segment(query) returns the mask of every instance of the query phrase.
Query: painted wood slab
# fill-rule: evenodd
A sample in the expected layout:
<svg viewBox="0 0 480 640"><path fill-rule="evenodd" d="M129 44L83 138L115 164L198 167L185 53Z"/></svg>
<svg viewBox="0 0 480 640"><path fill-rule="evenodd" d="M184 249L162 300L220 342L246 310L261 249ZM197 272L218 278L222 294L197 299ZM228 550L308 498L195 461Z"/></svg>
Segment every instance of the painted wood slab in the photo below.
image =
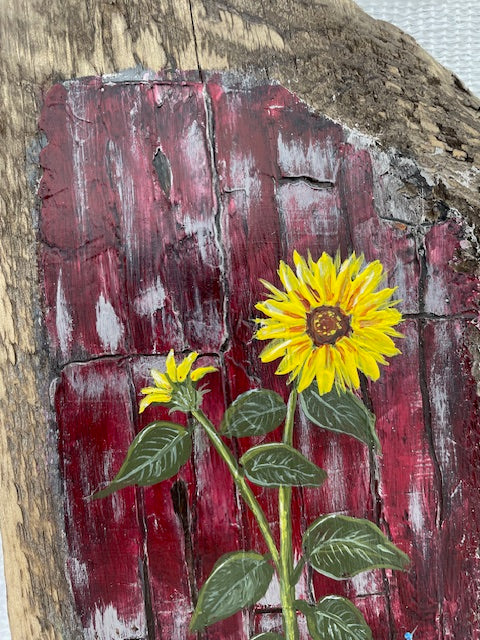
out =
<svg viewBox="0 0 480 640"><path fill-rule="evenodd" d="M45 324L53 366L60 371L56 394L57 427L65 505L69 573L85 638L193 639L187 626L199 589L219 555L238 548L265 550L254 521L241 504L227 471L201 433L196 431L192 459L174 479L144 490L127 489L98 503L87 497L115 473L134 435L154 418L168 418L159 407L138 415L139 392L153 367L162 369L169 348L185 353L194 349L220 370L210 378L204 409L218 426L225 406L244 391L264 385L286 396L284 380L274 375L275 363L262 366L257 357L262 345L253 340L255 303L265 295L259 277L278 284L278 260L291 262L293 249L317 258L324 251L346 255L352 250L385 263L388 285L397 287L404 319L401 356L394 358L379 382L362 387L363 398L375 412L384 455L373 459L359 442L340 436L327 436L298 413L295 438L302 452L329 472L322 490L294 490L294 533L297 554L305 527L327 510L373 519L412 558L411 568L404 574L376 571L340 583L305 571L297 592L308 599L335 592L352 598L363 611L377 640L401 638L418 625L417 635L424 640L476 637L478 626L474 612L479 599L478 523L478 408L466 347L466 335L478 309L477 282L454 268L464 229L454 218L434 224L391 213L392 194L382 192L371 157L378 151L350 143L349 131L315 113L286 89L213 76L208 82L170 82L159 76L155 81L109 82L94 77L57 85L47 94L40 124L48 142L41 154L42 169L39 261L43 282ZM209 640L233 637L246 640L254 631L279 629L279 593L275 580L256 609L215 625L197 637ZM275 492L257 487L256 492L277 536L278 520ZM279 440L279 433L233 443L237 456L253 443Z"/></svg>

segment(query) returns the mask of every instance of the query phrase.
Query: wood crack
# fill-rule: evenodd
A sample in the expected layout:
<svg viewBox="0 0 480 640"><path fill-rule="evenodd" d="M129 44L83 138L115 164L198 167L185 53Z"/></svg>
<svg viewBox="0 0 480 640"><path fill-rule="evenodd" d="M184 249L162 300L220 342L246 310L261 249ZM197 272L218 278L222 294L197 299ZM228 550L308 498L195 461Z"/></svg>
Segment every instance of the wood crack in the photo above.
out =
<svg viewBox="0 0 480 640"><path fill-rule="evenodd" d="M192 33L196 60L199 77L202 83L204 82L204 77L202 68L200 63L199 52L197 37L194 18L193 13L192 0L189 0L189 10L192 29Z"/></svg>

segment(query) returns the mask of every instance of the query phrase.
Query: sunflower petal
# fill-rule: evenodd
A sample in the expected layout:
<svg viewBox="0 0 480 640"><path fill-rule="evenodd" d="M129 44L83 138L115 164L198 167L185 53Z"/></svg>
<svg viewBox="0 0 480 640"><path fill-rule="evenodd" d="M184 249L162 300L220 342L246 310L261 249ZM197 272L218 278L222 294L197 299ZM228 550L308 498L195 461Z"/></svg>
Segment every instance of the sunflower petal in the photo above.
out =
<svg viewBox="0 0 480 640"><path fill-rule="evenodd" d="M317 357L318 349L312 349L302 368L298 383L298 392L301 392L310 386L315 376L315 361Z"/></svg>
<svg viewBox="0 0 480 640"><path fill-rule="evenodd" d="M172 389L170 382L165 374L155 369L151 369L151 375L156 385L160 388L164 388L170 390Z"/></svg>
<svg viewBox="0 0 480 640"><path fill-rule="evenodd" d="M203 378L205 375L218 371L217 367L211 366L205 366L207 367L202 367L198 368L191 372L190 377L190 379L194 382L195 382Z"/></svg>
<svg viewBox="0 0 480 640"><path fill-rule="evenodd" d="M177 368L175 362L174 354L174 350L172 348L166 358L166 368L167 374L169 378L172 382L177 382Z"/></svg>
<svg viewBox="0 0 480 640"><path fill-rule="evenodd" d="M198 352L192 352L177 366L177 376L178 382L183 382L186 378L191 369L192 365L198 357Z"/></svg>
<svg viewBox="0 0 480 640"><path fill-rule="evenodd" d="M315 373L320 395L330 392L333 386L335 375L335 369L328 344L327 345L319 349L319 356L316 362L316 369Z"/></svg>
<svg viewBox="0 0 480 640"><path fill-rule="evenodd" d="M161 393L157 392L158 393L152 392L154 393L150 393L141 399L139 403L139 413L142 413L146 408L148 406L153 403L161 403L166 404L171 401L171 395Z"/></svg>

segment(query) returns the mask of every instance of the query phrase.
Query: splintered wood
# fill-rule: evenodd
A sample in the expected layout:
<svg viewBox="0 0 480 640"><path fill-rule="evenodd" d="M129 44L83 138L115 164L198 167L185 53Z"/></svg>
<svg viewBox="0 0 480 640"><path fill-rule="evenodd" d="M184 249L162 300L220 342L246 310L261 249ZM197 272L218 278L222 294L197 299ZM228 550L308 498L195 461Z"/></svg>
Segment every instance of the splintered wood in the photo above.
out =
<svg viewBox="0 0 480 640"><path fill-rule="evenodd" d="M354 146L342 126L316 114L281 86L236 85L218 76L205 83L165 81L104 83L97 77L54 86L46 97L41 123L48 142L42 153L40 252L46 324L51 355L59 370L55 401L65 506L64 515L69 554L68 571L86 638L189 640L188 623L200 587L220 554L240 548L266 551L254 521L236 495L230 475L202 434L197 432L192 458L176 477L148 489L128 488L97 502L87 498L115 475L136 432L154 419L168 414L157 406L138 416L139 389L147 384L151 367L162 368L167 350L200 351L202 363L214 363L220 371L209 378L204 410L217 425L227 404L244 391L263 385L285 395L285 380L274 375L275 363L263 366L257 357L261 346L252 339L256 302L265 296L259 277L276 283L279 259L292 263L292 250L318 258L322 252L364 253L367 260L380 259L388 270L388 286L395 286L404 316L402 350L376 383L364 385L363 395L375 413L384 455L373 460L361 443L343 436L326 435L298 415L295 438L303 453L329 473L323 488L294 490L294 532L298 553L302 531L318 516L330 510L373 520L412 558L406 573L377 570L340 583L307 571L299 584L299 594L310 599L333 593L350 596L364 613L376 639L399 638L415 628L420 640L478 638L480 487L478 413L466 342L467 329L476 313L476 282L452 268L463 231L452 218L437 222L405 221L377 214L392 197L380 182L373 198L372 151ZM281 629L278 586L275 581L256 608L210 627L201 638L246 640L255 632ZM276 491L256 486L255 491L277 536ZM254 439L235 444L239 456ZM260 441L276 441L279 436L275 431Z"/></svg>

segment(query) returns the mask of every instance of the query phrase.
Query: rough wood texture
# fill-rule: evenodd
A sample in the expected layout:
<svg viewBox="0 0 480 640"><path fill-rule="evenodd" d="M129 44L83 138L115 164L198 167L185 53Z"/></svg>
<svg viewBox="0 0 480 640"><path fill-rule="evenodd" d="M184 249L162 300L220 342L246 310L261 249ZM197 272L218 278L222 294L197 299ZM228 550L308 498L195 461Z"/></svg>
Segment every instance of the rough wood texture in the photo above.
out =
<svg viewBox="0 0 480 640"><path fill-rule="evenodd" d="M402 210L401 223L440 219L453 207L466 222L477 222L480 128L478 122L479 101L397 29L372 20L348 1L300 2L277 0L270 2L187 2L79 2L54 0L46 3L3 0L0 36L3 47L0 69L2 104L0 157L4 168L0 190L0 420L0 520L4 543L13 640L83 637L63 568L65 555L55 435L50 411L48 382L55 374L47 358L40 316L41 303L37 274L35 192L38 151L37 124L44 93L56 81L80 76L110 73L140 64L147 69L233 69L280 81L321 112L374 136L387 151L391 145L416 161L410 164L391 152L374 189L388 189L391 199L379 213L387 217ZM448 462L455 451L455 463L465 478L464 490L472 501L478 496L478 481L471 457L477 444L474 432L465 429L473 399L469 390L463 405L444 406L439 398L430 400L431 412L454 434L438 444ZM461 320L454 318L438 332L436 323L423 319L421 336L424 343L445 348L445 340L465 335ZM476 542L443 525L441 543L451 563L445 566L446 576L456 562L451 542L453 536L456 554L468 554ZM461 236L462 268L473 271L477 266L474 237L468 238ZM431 248L430 275L451 255L434 241L434 231L426 246ZM435 358L450 357L454 368L459 354L433 350L421 365L428 379L436 369ZM450 601L462 600L466 607L471 594L462 581L447 596ZM444 486L440 493L449 494L460 523L462 515L457 488ZM445 626L445 637L467 638L466 631ZM469 375L468 366L456 380L459 390ZM474 369L478 371L477 352L473 347ZM453 605L448 614L453 621L457 610ZM424 268L422 291L428 281ZM414 309L415 295L407 301ZM442 460L435 473L440 477ZM461 309L461 297L454 303Z"/></svg>
<svg viewBox="0 0 480 640"><path fill-rule="evenodd" d="M349 131L310 110L283 87L246 82L248 78L217 75L204 83L188 81L169 82L152 76L139 82L95 78L54 86L46 97L39 125L48 142L40 154L43 175L38 192L42 200L39 229L40 257L47 334L52 360L62 369L55 393L68 554L68 573L85 637L109 640L114 628L123 638L186 640L190 614L200 587L220 553L240 548L266 551L253 518L241 508L228 473L199 432L192 461L175 479L144 491L127 490L100 502L88 503L88 496L114 475L136 431L156 416L151 409L139 419L136 404L152 363L171 348L212 354L219 369L207 399L209 415L218 426L227 400L259 384L285 393L284 381L257 360L259 344L252 340L254 304L264 296L260 277L276 282L279 259L290 261L294 248L305 254L364 252L368 260L380 259L388 269L389 285L398 287L406 319L402 352L379 382L364 388L365 398L375 408L384 457L372 460L361 442L331 437L299 418L295 437L304 454L327 471L329 479L321 491L295 491L294 532L297 554L304 528L322 513L336 511L376 520L413 559L411 571L389 578L379 570L344 583L305 573L300 589L303 596L316 598L332 592L353 597L364 611L376 637L394 637L416 627L424 639L473 636L477 624L471 613L480 595L473 577L479 568L472 543L479 540L480 520L473 514L463 526L469 543L455 550L457 530L476 502L466 489L477 453L467 454L465 467L457 464L462 430L472 435L469 407L459 415L460 431L449 413L451 404L468 395L473 413L474 379L462 374L465 325L475 317L477 284L470 276L454 272L452 262L465 230L455 221L416 224L378 215L372 198L380 152L347 141ZM203 636L212 640L233 637L246 640L254 625L268 629L270 613L281 605L275 581L250 619L240 615L211 627ZM276 492L258 488L254 489L278 537ZM377 209L391 196L387 187L376 195ZM237 445L239 456L251 443L242 439ZM278 440L274 432L260 441Z"/></svg>

